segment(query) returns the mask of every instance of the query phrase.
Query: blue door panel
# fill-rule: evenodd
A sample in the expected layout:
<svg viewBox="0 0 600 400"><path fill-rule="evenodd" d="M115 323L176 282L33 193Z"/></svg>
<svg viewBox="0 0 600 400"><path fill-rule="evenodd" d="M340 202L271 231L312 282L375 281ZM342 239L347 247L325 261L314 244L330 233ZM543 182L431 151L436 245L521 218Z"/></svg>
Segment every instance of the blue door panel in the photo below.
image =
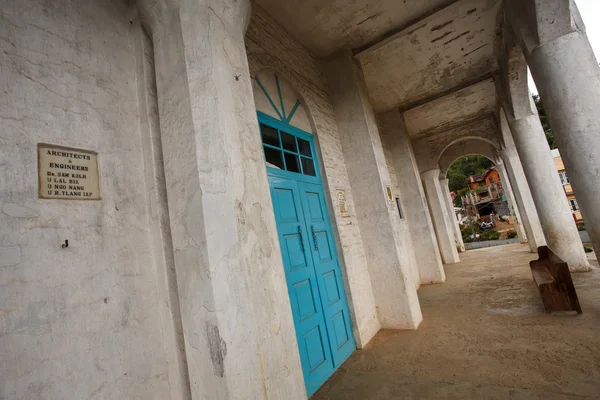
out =
<svg viewBox="0 0 600 400"><path fill-rule="evenodd" d="M323 279L325 288L327 304L329 306L333 305L336 302L341 300L341 297L338 285L338 280L335 269L323 274Z"/></svg>
<svg viewBox="0 0 600 400"><path fill-rule="evenodd" d="M346 328L348 321L346 321L343 311L340 311L331 318L334 329L335 345L336 349L342 349L345 344L349 342L348 332Z"/></svg>
<svg viewBox="0 0 600 400"><path fill-rule="evenodd" d="M267 124L278 130L280 136L284 135L284 128L289 128L288 132L303 142L310 144L310 152L314 159L315 175L307 175L293 172L285 162L284 166L285 170L271 166L267 168L272 199L280 244L301 362L308 395L311 396L355 350L356 346L351 327L348 307L332 229L324 194L312 136L292 127L286 127L263 116L259 115L260 124Z"/></svg>
<svg viewBox="0 0 600 400"><path fill-rule="evenodd" d="M332 231L322 185L305 182L301 182L301 198L306 221L311 234L311 247L313 251L313 260L319 286L325 318L334 364L336 368L344 362L352 353L356 347L355 341L352 333L347 302ZM343 299L343 301L336 301L336 299Z"/></svg>
<svg viewBox="0 0 600 400"><path fill-rule="evenodd" d="M299 350L307 391L310 395L316 391L335 370L325 319L322 307L322 301L319 289L312 256L309 247L304 214L297 182L286 178L281 178L270 175L269 179L283 261Z"/></svg>

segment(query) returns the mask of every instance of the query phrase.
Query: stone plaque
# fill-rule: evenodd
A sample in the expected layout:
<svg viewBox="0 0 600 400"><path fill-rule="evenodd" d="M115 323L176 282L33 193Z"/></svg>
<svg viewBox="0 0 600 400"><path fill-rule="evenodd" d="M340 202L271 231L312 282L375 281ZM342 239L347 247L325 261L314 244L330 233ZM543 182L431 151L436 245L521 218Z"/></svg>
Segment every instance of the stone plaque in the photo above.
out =
<svg viewBox="0 0 600 400"><path fill-rule="evenodd" d="M53 145L43 144L38 144L39 197L45 199L92 200L97 200L101 199L100 195L97 156L96 152Z"/></svg>
<svg viewBox="0 0 600 400"><path fill-rule="evenodd" d="M346 218L350 217L347 207L345 190L339 189L336 190L337 194L338 202L339 204L341 217Z"/></svg>

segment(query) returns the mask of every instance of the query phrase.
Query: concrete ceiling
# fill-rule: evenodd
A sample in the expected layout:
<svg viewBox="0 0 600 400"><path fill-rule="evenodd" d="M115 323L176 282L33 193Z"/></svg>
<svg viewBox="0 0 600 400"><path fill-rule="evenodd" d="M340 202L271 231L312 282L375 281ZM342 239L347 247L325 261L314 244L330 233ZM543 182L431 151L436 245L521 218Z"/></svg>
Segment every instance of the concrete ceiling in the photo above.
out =
<svg viewBox="0 0 600 400"><path fill-rule="evenodd" d="M429 14L454 2L456 0L285 0L255 0L262 7L302 43L318 56L326 56L342 48L358 49L375 42L407 26Z"/></svg>
<svg viewBox="0 0 600 400"><path fill-rule="evenodd" d="M477 81L497 68L494 55L496 42L499 38L500 28L498 21L501 0L460 0L369 48L359 53L356 57L361 63L372 104L376 112L382 112L398 107L405 109L452 91L470 82Z"/></svg>
<svg viewBox="0 0 600 400"><path fill-rule="evenodd" d="M495 86L493 80L490 78L465 88L441 97L417 107L404 112L407 133L413 139L445 130L469 121L476 119L485 114L492 114L496 108Z"/></svg>

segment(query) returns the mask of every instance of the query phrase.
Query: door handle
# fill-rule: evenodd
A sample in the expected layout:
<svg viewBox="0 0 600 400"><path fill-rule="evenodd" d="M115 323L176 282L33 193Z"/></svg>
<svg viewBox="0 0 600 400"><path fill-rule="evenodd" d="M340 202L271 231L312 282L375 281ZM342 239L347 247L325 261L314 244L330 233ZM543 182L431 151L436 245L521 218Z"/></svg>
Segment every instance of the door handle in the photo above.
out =
<svg viewBox="0 0 600 400"><path fill-rule="evenodd" d="M314 250L317 251L318 251L318 247L317 243L316 236L314 229L314 225L311 225L312 239L313 237L314 246Z"/></svg>
<svg viewBox="0 0 600 400"><path fill-rule="evenodd" d="M305 248L303 239L302 230L300 225L298 225L298 230L297 230L300 237L300 242L302 251L305 252Z"/></svg>

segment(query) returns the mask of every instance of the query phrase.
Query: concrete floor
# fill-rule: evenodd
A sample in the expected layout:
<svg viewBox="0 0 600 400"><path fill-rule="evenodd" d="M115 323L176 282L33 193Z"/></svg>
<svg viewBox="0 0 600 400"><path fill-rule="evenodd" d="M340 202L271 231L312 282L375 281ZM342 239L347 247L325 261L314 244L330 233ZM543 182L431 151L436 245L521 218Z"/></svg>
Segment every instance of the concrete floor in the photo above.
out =
<svg viewBox="0 0 600 400"><path fill-rule="evenodd" d="M470 251L461 254L462 263L446 267L447 283L423 287L418 291L425 320L417 331L382 331L362 350L358 350L313 397L314 400L337 399L351 400L388 399L600 399L600 270L595 260L593 272L573 274L583 315L545 315L527 263L537 257L529 253L526 245L509 245Z"/></svg>

